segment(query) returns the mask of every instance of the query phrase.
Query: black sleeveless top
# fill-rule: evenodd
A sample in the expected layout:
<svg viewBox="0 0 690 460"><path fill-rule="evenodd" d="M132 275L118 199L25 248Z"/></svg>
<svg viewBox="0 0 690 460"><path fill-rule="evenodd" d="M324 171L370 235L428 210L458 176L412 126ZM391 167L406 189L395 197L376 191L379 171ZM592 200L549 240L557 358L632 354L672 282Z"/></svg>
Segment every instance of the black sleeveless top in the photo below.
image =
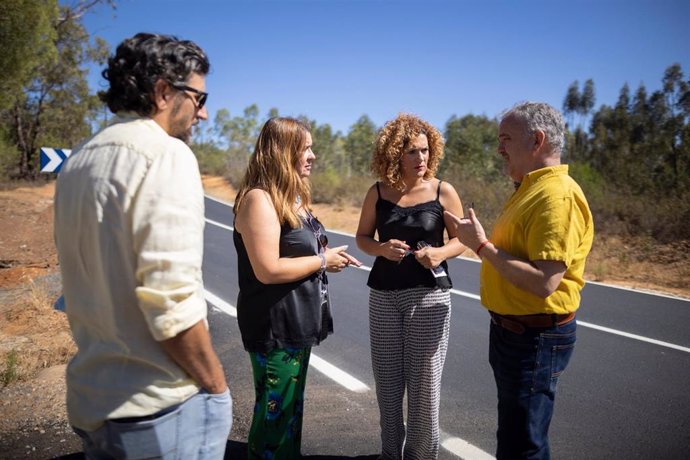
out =
<svg viewBox="0 0 690 460"><path fill-rule="evenodd" d="M379 241L383 242L393 239L404 241L410 246L411 250L416 250L418 241L426 241L430 246L437 247L443 246L444 242L443 235L445 228L443 217L444 210L439 200L441 181L439 181L436 199L408 207L402 207L381 197L378 181L377 185L378 199L376 203L376 227ZM376 258L368 279L368 287L379 290L396 290L417 287L427 287L452 288L452 283L449 276L434 277L430 269L426 268L415 259L414 255L410 254L404 257L400 263L389 260L381 256ZM441 264L447 276L449 270L445 259Z"/></svg>
<svg viewBox="0 0 690 460"><path fill-rule="evenodd" d="M300 348L318 344L333 332L333 322L328 299L322 301L321 292L321 283L327 283L326 274L319 275L314 273L301 280L280 284L265 284L256 279L241 235L236 229L233 233L233 240L238 256L238 279L240 289L237 300L238 322L245 350L252 352L268 352L276 348ZM280 257L291 257L312 256L318 254L318 245L314 233L305 221L302 227L293 229L287 224L281 225L280 246Z"/></svg>

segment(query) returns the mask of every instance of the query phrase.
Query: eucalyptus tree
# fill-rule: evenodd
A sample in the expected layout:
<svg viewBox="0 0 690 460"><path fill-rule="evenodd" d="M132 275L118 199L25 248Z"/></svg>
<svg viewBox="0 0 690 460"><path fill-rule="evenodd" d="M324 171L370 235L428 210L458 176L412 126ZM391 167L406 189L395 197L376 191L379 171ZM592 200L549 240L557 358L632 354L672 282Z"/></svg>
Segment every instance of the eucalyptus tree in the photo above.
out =
<svg viewBox="0 0 690 460"><path fill-rule="evenodd" d="M685 81L680 64L675 63L666 69L662 82L662 89L668 114L663 124L663 128L666 132L667 142L667 148L665 154L665 163L668 167L668 186L675 189L682 188L690 191L690 79Z"/></svg>
<svg viewBox="0 0 690 460"><path fill-rule="evenodd" d="M591 112L594 107L596 102L595 87L594 83L592 79L589 79L585 81L582 93L578 110L583 119L582 125L584 126Z"/></svg>
<svg viewBox="0 0 690 460"><path fill-rule="evenodd" d="M500 157L496 154L498 125L496 119L490 119L484 115L474 115L470 114L459 118L455 114L447 121L444 130L444 136L446 140L445 155L441 167L442 172L448 170L463 177L472 176L484 179L495 179L500 177L501 167Z"/></svg>
<svg viewBox="0 0 690 460"><path fill-rule="evenodd" d="M214 119L214 130L222 145L226 146L228 177L234 186L238 187L248 163L249 157L253 151L261 125L259 118L259 108L255 103L243 109L243 115L231 116L227 109L218 110Z"/></svg>
<svg viewBox="0 0 690 460"><path fill-rule="evenodd" d="M332 171L336 172L346 170L347 159L344 152L342 136L339 131L334 132L329 123L318 124L316 120L310 120L311 132L316 159L317 171Z"/></svg>
<svg viewBox="0 0 690 460"><path fill-rule="evenodd" d="M360 117L350 128L344 140L344 146L345 154L349 160L347 166L345 173L348 177L352 174L364 175L369 173L370 169L370 161L373 149L377 131L377 127L366 114Z"/></svg>
<svg viewBox="0 0 690 460"><path fill-rule="evenodd" d="M567 122L568 128L573 128L573 124L574 116L578 112L580 104L581 96L579 88L579 82L576 80L570 84L567 90L564 100L562 109L565 116Z"/></svg>

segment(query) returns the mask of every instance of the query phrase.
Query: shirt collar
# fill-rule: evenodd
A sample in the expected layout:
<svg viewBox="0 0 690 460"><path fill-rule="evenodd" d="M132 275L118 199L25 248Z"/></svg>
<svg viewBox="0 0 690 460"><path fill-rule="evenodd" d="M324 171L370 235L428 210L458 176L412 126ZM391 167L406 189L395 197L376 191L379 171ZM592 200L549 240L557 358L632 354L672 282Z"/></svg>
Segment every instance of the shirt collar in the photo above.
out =
<svg viewBox="0 0 690 460"><path fill-rule="evenodd" d="M124 123L136 121L140 121L151 129L159 131L167 136L169 134L155 121L151 118L147 116L142 116L134 112L124 111L116 113L114 117L110 120L109 125L114 125L120 123Z"/></svg>
<svg viewBox="0 0 690 460"><path fill-rule="evenodd" d="M568 164L562 164L560 165L550 166L541 168L530 172L524 176L521 185L528 186L535 183L544 178L556 175L568 174Z"/></svg>

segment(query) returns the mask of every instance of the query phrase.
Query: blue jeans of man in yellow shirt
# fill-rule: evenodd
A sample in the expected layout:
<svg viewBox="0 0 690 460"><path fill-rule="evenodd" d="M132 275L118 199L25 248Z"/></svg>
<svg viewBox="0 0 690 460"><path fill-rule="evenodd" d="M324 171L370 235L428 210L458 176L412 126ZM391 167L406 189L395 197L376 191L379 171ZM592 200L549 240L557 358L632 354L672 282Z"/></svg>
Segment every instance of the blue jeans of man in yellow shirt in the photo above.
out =
<svg viewBox="0 0 690 460"><path fill-rule="evenodd" d="M498 396L498 450L496 455L498 460L515 458L526 459L550 459L548 430L554 407L554 401L558 380L568 364L575 346L576 336L576 321L573 319L567 323L547 328L525 328L524 332L517 333L492 322L490 328L490 337L489 360L494 373Z"/></svg>

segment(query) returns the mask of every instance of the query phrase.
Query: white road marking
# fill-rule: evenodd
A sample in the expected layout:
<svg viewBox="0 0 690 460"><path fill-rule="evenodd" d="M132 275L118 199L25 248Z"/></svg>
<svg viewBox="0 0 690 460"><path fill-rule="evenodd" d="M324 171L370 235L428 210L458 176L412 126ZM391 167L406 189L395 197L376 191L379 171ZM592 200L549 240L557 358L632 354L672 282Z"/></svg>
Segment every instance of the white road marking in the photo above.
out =
<svg viewBox="0 0 690 460"><path fill-rule="evenodd" d="M449 452L464 460L495 460L495 457L479 448L460 438L455 437L441 430L440 433L440 445Z"/></svg>
<svg viewBox="0 0 690 460"><path fill-rule="evenodd" d="M690 348L658 340L613 329L577 320L577 325L586 327L621 336L645 342L669 348L685 352L690 353Z"/></svg>
<svg viewBox="0 0 690 460"><path fill-rule="evenodd" d="M343 387L351 391L359 393L371 390L367 385L344 371L326 361L312 352L310 359L310 366L317 370ZM221 299L221 298L205 289L205 297L215 308L233 317L237 317L237 311L235 307Z"/></svg>
<svg viewBox="0 0 690 460"><path fill-rule="evenodd" d="M455 290L457 289L451 289L451 293L469 298L480 301L480 296L475 294L470 293L465 291Z"/></svg>
<svg viewBox="0 0 690 460"><path fill-rule="evenodd" d="M218 222L207 218L205 218L206 222L219 227L230 231L234 231L234 228L232 227Z"/></svg>
<svg viewBox="0 0 690 460"><path fill-rule="evenodd" d="M313 353L312 352L310 359L310 365L337 383L349 390L355 392L360 393L369 391L371 389L365 384L351 375L331 364Z"/></svg>
<svg viewBox="0 0 690 460"><path fill-rule="evenodd" d="M632 288L605 283L596 281L586 280L586 284L591 284L605 287L615 289L642 294L682 301L690 302L690 298L683 297L671 294L662 293L654 291L650 291L636 288ZM467 257L463 256L459 256L456 258L476 263L481 263L481 261L475 258Z"/></svg>
<svg viewBox="0 0 690 460"><path fill-rule="evenodd" d="M206 193L205 197L210 200L213 201L217 202L217 203L225 205L231 208L234 206L234 202L228 202L211 196L207 194Z"/></svg>
<svg viewBox="0 0 690 460"><path fill-rule="evenodd" d="M233 317L237 318L237 312L236 308L223 300L214 294L207 290L204 290L207 301L211 303L215 308Z"/></svg>
<svg viewBox="0 0 690 460"><path fill-rule="evenodd" d="M656 345L690 353L690 348L650 338L590 323L578 320L577 324L581 326L629 338ZM451 293L476 300L480 300L480 296L469 292L451 289ZM206 221L211 224L232 231L232 227L220 223L207 218ZM352 268L358 268L365 271L371 271L371 267L364 265ZM618 288L649 295L657 295L654 294L622 288ZM616 286L606 285L602 284L603 286L616 288ZM464 258L462 259L474 261L474 259ZM684 299L672 297L675 299L686 300ZM593 283L597 285L602 283Z"/></svg>

